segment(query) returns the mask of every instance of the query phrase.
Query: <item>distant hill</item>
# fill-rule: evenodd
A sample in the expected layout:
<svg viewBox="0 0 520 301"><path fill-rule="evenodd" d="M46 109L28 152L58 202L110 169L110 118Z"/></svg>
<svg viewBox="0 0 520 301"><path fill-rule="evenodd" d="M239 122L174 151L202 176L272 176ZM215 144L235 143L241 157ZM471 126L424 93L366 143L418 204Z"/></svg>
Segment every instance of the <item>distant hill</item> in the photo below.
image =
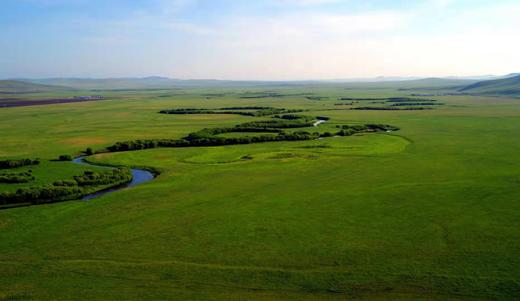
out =
<svg viewBox="0 0 520 301"><path fill-rule="evenodd" d="M466 86L477 82L477 80L463 79L432 78L431 78L420 79L399 81L371 82L361 82L345 83L345 87L352 89L366 88L375 89L397 89L403 91L428 91L437 93L454 92Z"/></svg>
<svg viewBox="0 0 520 301"><path fill-rule="evenodd" d="M40 84L34 83L16 80L0 80L0 93L5 94L31 93L42 92L47 92L61 90L66 90L69 88Z"/></svg>
<svg viewBox="0 0 520 301"><path fill-rule="evenodd" d="M461 92L475 94L497 95L512 96L520 96L520 75L515 75L501 79L482 81L466 86L459 90Z"/></svg>
<svg viewBox="0 0 520 301"><path fill-rule="evenodd" d="M135 78L102 78L98 79L92 78L59 78L37 79L24 79L24 81L28 81L32 83L48 85L66 86L77 89L92 90L123 90L156 89L188 88L191 87L244 87L267 86L272 86L290 84L295 84L296 82L251 81L214 80L212 79L198 79L188 80L172 79L164 77L152 76L153 77ZM306 83L304 82L297 82L300 83Z"/></svg>
<svg viewBox="0 0 520 301"><path fill-rule="evenodd" d="M155 76L139 78L135 77L117 78L56 78L34 79L19 79L4 81L4 86L17 91L50 91L58 89L99 90L122 90L167 89L201 87L206 88L235 88L266 87L283 87L313 85L334 85L354 89L370 88L379 89L396 89L404 91L420 91L436 93L455 93L459 92L472 93L485 93L477 89L481 85L486 86L488 82L499 82L503 80L510 80L519 75L512 74L491 80L463 78L424 78L420 79L414 78L387 78L331 80L283 81L247 81L200 79L192 79L184 80ZM517 93L515 89L510 93ZM0 85L0 93L2 88Z"/></svg>
<svg viewBox="0 0 520 301"><path fill-rule="evenodd" d="M478 80L436 78L418 79L391 78L368 80L318 80L296 81L245 81L201 79L184 80L153 76L154 77L134 78L104 78L98 79L92 78L59 78L37 79L22 79L25 81L37 84L51 85L71 87L76 89L93 90L111 90L166 89L179 88L202 87L212 88L221 87L233 88L246 87L266 87L289 86L316 85L342 85L360 87L368 87L393 88L435 90L440 89L457 89L476 82Z"/></svg>

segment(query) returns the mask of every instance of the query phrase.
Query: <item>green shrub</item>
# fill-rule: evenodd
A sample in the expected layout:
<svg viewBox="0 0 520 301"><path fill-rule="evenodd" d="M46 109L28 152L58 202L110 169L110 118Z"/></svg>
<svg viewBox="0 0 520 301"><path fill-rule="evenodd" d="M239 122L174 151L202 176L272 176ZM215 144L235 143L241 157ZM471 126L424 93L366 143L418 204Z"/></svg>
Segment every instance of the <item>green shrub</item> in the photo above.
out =
<svg viewBox="0 0 520 301"><path fill-rule="evenodd" d="M6 169L23 167L24 166L37 165L41 164L39 159L16 159L14 160L4 160L0 161L0 169Z"/></svg>
<svg viewBox="0 0 520 301"><path fill-rule="evenodd" d="M58 161L72 161L73 159L71 155L61 155L58 157Z"/></svg>

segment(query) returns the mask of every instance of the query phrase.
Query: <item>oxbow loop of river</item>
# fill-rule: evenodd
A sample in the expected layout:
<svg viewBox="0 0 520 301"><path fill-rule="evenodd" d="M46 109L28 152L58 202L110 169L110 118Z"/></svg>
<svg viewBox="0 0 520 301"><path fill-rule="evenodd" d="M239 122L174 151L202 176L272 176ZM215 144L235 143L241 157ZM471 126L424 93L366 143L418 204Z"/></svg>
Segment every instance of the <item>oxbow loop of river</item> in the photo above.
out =
<svg viewBox="0 0 520 301"><path fill-rule="evenodd" d="M85 196L81 200L89 200L113 192L129 187L132 187L143 183L148 182L154 179L154 174L146 170L133 168L131 170L133 178L131 182L102 190ZM109 168L113 168L111 167L103 166L90 163L84 160L86 156L81 156L76 158L71 162L82 165L100 167ZM322 123L326 123L326 120L319 119L312 126L316 127Z"/></svg>
<svg viewBox="0 0 520 301"><path fill-rule="evenodd" d="M154 179L154 174L146 170L133 168L131 171L133 177L131 182L106 189L84 196L81 200L89 200L113 192L129 187L132 187L143 183L148 182ZM110 167L98 165L87 162L84 160L85 156L81 156L76 158L71 162L82 165L99 167L110 168Z"/></svg>

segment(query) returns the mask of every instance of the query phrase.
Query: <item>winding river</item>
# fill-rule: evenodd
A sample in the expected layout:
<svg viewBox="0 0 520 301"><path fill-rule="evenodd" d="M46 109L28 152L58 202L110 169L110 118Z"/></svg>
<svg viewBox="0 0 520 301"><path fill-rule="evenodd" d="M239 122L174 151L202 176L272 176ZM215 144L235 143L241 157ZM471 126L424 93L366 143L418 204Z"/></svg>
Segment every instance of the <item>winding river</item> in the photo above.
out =
<svg viewBox="0 0 520 301"><path fill-rule="evenodd" d="M148 182L154 179L154 174L149 171L141 169L137 169L133 168L131 170L133 178L131 182L113 187L98 191L83 197L82 200L89 200L113 192L130 187L132 187L144 183ZM100 167L107 168L112 168L106 166L98 165L87 162L84 160L85 156L75 158L72 163L88 166Z"/></svg>
<svg viewBox="0 0 520 301"><path fill-rule="evenodd" d="M154 174L146 170L133 168L131 170L133 178L131 182L113 187L101 190L85 196L81 200L90 200L101 196L110 193L123 189L145 183L150 181L155 178ZM106 166L94 164L88 162L84 160L86 156L81 156L76 158L72 161L73 163L88 166L108 168L112 168ZM316 127L321 124L326 122L326 120L320 120L322 119L316 121L312 126Z"/></svg>

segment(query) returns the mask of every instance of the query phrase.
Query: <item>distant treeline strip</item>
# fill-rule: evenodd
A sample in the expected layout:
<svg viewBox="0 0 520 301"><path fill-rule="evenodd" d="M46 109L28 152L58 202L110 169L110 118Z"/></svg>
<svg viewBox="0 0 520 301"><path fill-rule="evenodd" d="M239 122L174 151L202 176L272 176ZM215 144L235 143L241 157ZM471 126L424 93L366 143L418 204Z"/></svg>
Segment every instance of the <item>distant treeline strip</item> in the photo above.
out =
<svg viewBox="0 0 520 301"><path fill-rule="evenodd" d="M371 107L368 106L364 107L357 107L349 109L351 110L380 110L397 111L402 110L402 111L421 110L430 110L433 108L417 107L407 107L403 108L393 107Z"/></svg>
<svg viewBox="0 0 520 301"><path fill-rule="evenodd" d="M399 106L436 106L445 105L441 103L427 102L404 102L402 103L395 103L391 104L392 107Z"/></svg>
<svg viewBox="0 0 520 301"><path fill-rule="evenodd" d="M435 102L438 100L430 99L411 98L407 97L398 97L378 98L359 98L343 97L338 99L338 100L357 101L376 101L397 102Z"/></svg>
<svg viewBox="0 0 520 301"><path fill-rule="evenodd" d="M99 186L109 186L107 188L118 186L130 182L132 178L131 170L127 168L117 168L108 171L100 172L85 171L83 175L74 177L70 180L57 181L50 185L45 185L25 188L21 188L13 192L0 192L0 206L8 206L24 204L42 204L77 199L99 190Z"/></svg>
<svg viewBox="0 0 520 301"><path fill-rule="evenodd" d="M107 148L108 151L113 152L128 151L155 148L164 147L192 147L215 146L244 144L279 141L292 141L313 140L321 137L342 136L349 136L357 133L368 132L395 131L400 129L391 125L377 124L371 124L347 126L342 126L339 131L335 133L327 132L323 133L302 131L297 131L289 133L282 130L282 125L278 124L279 128L272 128L273 124L268 121L259 121L238 125L233 128L221 128L205 129L190 134L186 137L182 139L157 139L139 140L119 142ZM278 133L278 135L262 135L250 137L222 137L217 135L231 132L263 132ZM290 126L286 124L283 126Z"/></svg>
<svg viewBox="0 0 520 301"><path fill-rule="evenodd" d="M23 167L25 166L36 165L40 164L40 163L39 159L15 159L13 160L1 160L0 163L0 169L7 169Z"/></svg>
<svg viewBox="0 0 520 301"><path fill-rule="evenodd" d="M178 109L161 110L159 113L164 114L228 114L233 114L247 116L257 117L268 116L277 114L281 114L303 112L303 110L267 107L252 106L250 107L229 107L213 109L182 108Z"/></svg>
<svg viewBox="0 0 520 301"><path fill-rule="evenodd" d="M271 93L252 93L240 96L240 98L245 99L251 99L270 98L279 98L286 97L303 96L307 95L307 93L303 93L285 94L273 93L275 92Z"/></svg>

